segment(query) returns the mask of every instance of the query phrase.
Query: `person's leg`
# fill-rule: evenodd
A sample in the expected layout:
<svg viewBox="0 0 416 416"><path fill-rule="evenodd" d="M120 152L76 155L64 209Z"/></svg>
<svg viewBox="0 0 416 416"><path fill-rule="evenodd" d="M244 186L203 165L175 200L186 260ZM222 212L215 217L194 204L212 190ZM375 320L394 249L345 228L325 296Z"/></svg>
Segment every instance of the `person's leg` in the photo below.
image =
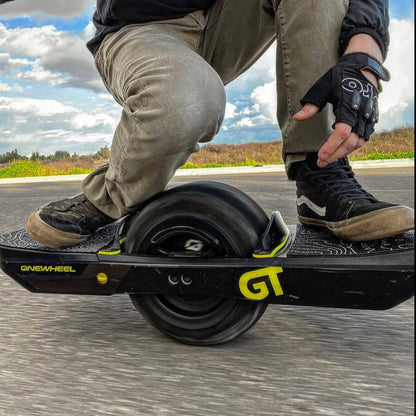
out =
<svg viewBox="0 0 416 416"><path fill-rule="evenodd" d="M308 66L314 54L303 55L303 50L292 47L301 43L295 32L305 25L312 31L316 29L320 7L315 7L315 14L311 12L310 6L319 6L324 0L309 0L308 7L293 0L218 0L205 18L204 13L199 12L177 20L125 28L107 38L100 49L97 62L107 86L123 107L123 116L115 134L110 164L89 176L82 187L88 198L86 204L103 212L103 223L132 211L136 205L164 188L176 169L185 162L200 141L209 141L217 131L223 118L225 99L222 83L228 83L254 63L273 41L276 27L279 34L286 34L279 37L278 54L283 56L280 67L278 62L278 100L283 102L278 113L285 144L291 155L304 157L303 152L314 151L322 139L322 132L329 130L333 120L328 112L314 128L306 123L294 125L291 119L295 101L303 95L297 85L308 75L298 71L289 61L297 59L297 65ZM326 32L323 24L319 41L330 43L334 60L337 52L337 38ZM332 63L331 58L320 55L319 59L313 61L316 73L323 73ZM340 10L339 4L345 4L344 0L326 0L325 5ZM321 43L311 45L308 37L306 46L318 51ZM321 74L309 77L311 84ZM311 137L312 149L305 147ZM59 208L53 207L53 216Z"/></svg>
<svg viewBox="0 0 416 416"><path fill-rule="evenodd" d="M132 211L136 205L164 189L176 170L185 163L191 153L198 150L198 142L210 141L221 125L225 108L225 92L221 81L216 73L194 50L197 46L202 27L192 15L175 21L126 27L106 40L98 52L97 64L108 88L123 107L122 117L114 135L109 163L107 167L92 174L84 181L83 190L91 202L108 215L118 218Z"/></svg>
<svg viewBox="0 0 416 416"><path fill-rule="evenodd" d="M88 176L83 184L84 195L49 204L35 211L28 220L26 231L39 241L51 247L75 244L81 241L95 229L129 213L140 203L166 188L176 169L185 163L191 153L198 150L198 143L211 140L221 125L225 109L225 94L222 81L209 64L196 52L205 20L203 12L198 12L180 19L143 25L131 25L106 38L96 55L96 62L105 84L123 109L121 119L114 135L109 163Z"/></svg>
<svg viewBox="0 0 416 416"><path fill-rule="evenodd" d="M208 21L201 53L216 70L225 83L230 82L250 66L267 48L277 33L276 81L277 85L277 116L283 139L283 154L290 179L296 180L298 213L300 221L305 224L327 228L339 237L354 240L369 240L393 235L414 228L413 212L410 208L379 201L363 189L355 178L346 158L338 161L323 169L316 167L316 154L331 133L334 118L331 105L311 119L303 122L295 122L292 117L300 108L300 100L306 92L340 58L338 41L343 19L348 9L349 0L266 0L252 1L224 0L216 3L208 15Z"/></svg>
<svg viewBox="0 0 416 416"><path fill-rule="evenodd" d="M217 0L213 7L207 12L207 22L199 48L199 53L216 71L225 85L232 81L254 64L273 42L276 36L275 32L274 11L280 0Z"/></svg>
<svg viewBox="0 0 416 416"><path fill-rule="evenodd" d="M76 197L48 204L35 211L28 220L27 231L38 240L52 247L74 244L82 240L96 228L135 210L138 204L164 189L178 167L185 163L190 154L198 148L198 143L209 141L219 129L224 115L225 103L224 82L228 82L246 69L263 53L274 37L273 9L268 0L219 0L208 13L197 12L180 19L128 26L113 34L107 36L96 55L97 66L106 86L123 108L122 116L114 136L109 164L89 175L82 185L84 193ZM207 30L203 32L208 21ZM228 25L237 22L235 26Z"/></svg>
<svg viewBox="0 0 416 416"><path fill-rule="evenodd" d="M301 3L296 0L218 0L208 14L208 20L201 48L201 54L214 68L226 84L248 69L267 49L277 37L276 69L277 93L277 116L283 139L283 158L290 154L317 152L331 132L334 119L330 105L311 120L300 123L293 120L293 115L301 108L300 100L313 83L339 60L339 48L338 41L340 34L342 21L348 9L349 0L305 0Z"/></svg>
<svg viewBox="0 0 416 416"><path fill-rule="evenodd" d="M276 56L277 102L277 116L283 139L283 157L289 164L293 155L306 154L312 152L317 152L331 134L334 117L332 111L332 106L329 105L311 119L303 122L297 122L293 120L293 115L301 109L300 100L311 86L331 67L340 59L338 38L340 37L342 21L348 9L349 0L303 0L301 6L299 1L291 0L282 0L276 12L277 50Z"/></svg>
<svg viewBox="0 0 416 416"><path fill-rule="evenodd" d="M342 21L348 9L349 0L304 0L301 7L299 1L291 0L282 0L276 11L277 39L277 115L283 138L283 153L289 178L296 181L298 218L301 223L326 228L339 237L355 241L362 241L382 238L397 234L414 228L414 211L407 207L380 201L363 189L356 179L346 157L341 159L324 168L319 168L316 164L318 151L331 134L334 120L332 106L328 105L323 111L309 120L301 122L294 121L292 117L300 108L300 100L310 87L331 67L339 60L338 42Z"/></svg>

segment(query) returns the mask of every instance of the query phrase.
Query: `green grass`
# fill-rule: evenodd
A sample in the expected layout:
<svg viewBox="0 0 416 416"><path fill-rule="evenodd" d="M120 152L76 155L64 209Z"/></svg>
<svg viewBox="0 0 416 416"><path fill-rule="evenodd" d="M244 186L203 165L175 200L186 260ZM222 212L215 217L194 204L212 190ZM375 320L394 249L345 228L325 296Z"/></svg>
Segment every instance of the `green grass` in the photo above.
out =
<svg viewBox="0 0 416 416"><path fill-rule="evenodd" d="M196 164L191 162L187 162L184 166L181 167L181 169L188 169L205 168L228 167L251 166L261 166L269 163L265 163L246 157L244 162L226 164L224 163L220 163L212 162L214 163ZM276 162L278 163L273 163L276 164L282 164L282 162Z"/></svg>
<svg viewBox="0 0 416 416"><path fill-rule="evenodd" d="M72 166L68 163L64 165L54 164L53 163L45 164L40 161L20 160L11 163L7 166L0 169L0 178L9 178L30 177L45 176L62 175L85 174L91 173L92 169L86 169ZM188 162L181 169L211 168L220 167L251 166L266 164L253 159L246 157L244 162L226 164L218 163L207 163L199 165L194 163ZM351 158L351 160L368 160L391 159L414 158L414 150L406 152L386 153L371 153L362 157Z"/></svg>
<svg viewBox="0 0 416 416"><path fill-rule="evenodd" d="M390 159L397 159L414 158L414 151L410 151L408 152L386 153L373 153L366 155L368 156L357 158L351 158L351 160L369 160Z"/></svg>
<svg viewBox="0 0 416 416"><path fill-rule="evenodd" d="M92 172L92 170L90 169L84 169L77 167L73 168L73 169L66 173L61 173L67 175L83 174L87 174Z"/></svg>
<svg viewBox="0 0 416 416"><path fill-rule="evenodd" d="M93 170L74 167L58 168L52 164L43 164L39 161L19 160L11 163L7 166L3 168L0 168L0 178L11 178L28 177L47 176L60 175L83 174L89 173Z"/></svg>
<svg viewBox="0 0 416 416"><path fill-rule="evenodd" d="M267 164L254 160L255 159L246 158L246 161L238 163L232 164L208 163L199 165L194 163L188 162L180 168L183 169L209 168L222 167L226 167L249 166L257 166ZM407 152L385 153L372 153L362 157L351 157L350 159L353 161L371 160L388 159L399 159L414 158L414 151ZM282 162L278 162L277 164L282 164Z"/></svg>
<svg viewBox="0 0 416 416"><path fill-rule="evenodd" d="M41 162L24 161L17 161L13 162L8 166L0 169L0 178L8 178L25 177L44 176L44 169Z"/></svg>

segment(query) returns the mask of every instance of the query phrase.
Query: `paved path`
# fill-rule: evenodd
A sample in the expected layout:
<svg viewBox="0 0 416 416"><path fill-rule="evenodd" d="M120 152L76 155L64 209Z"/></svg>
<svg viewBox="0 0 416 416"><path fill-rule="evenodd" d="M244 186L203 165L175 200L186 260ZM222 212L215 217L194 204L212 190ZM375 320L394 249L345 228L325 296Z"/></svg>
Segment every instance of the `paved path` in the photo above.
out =
<svg viewBox="0 0 416 416"><path fill-rule="evenodd" d="M161 335L144 321L125 295L106 297L31 294L0 272L0 416L99 416L103 415L120 416L212 416L410 416L414 414L414 300L387 311L357 311L311 308L270 306L263 317L250 331L233 342L219 347L192 347L179 344ZM17 184L0 186L0 223L2 232L22 228L28 214L39 204L79 192L80 181L64 183ZM230 183L241 188L258 200L267 212L279 208L288 223L296 221L293 201L294 187L282 174L270 174L203 177ZM399 201L413 206L413 170L407 169L403 174L392 170L374 176L369 170L359 174L360 180L370 192L391 201ZM177 177L174 185L196 178Z"/></svg>

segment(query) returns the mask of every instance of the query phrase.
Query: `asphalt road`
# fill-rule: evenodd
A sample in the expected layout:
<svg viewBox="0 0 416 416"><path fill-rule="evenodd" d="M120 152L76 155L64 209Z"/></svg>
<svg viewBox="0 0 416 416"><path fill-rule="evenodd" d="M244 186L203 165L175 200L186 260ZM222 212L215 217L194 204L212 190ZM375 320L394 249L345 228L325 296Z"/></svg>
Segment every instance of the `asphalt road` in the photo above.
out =
<svg viewBox="0 0 416 416"><path fill-rule="evenodd" d="M195 347L178 344L150 327L134 309L128 297L123 295L105 297L31 294L0 272L0 415L10 416L135 415L234 416L301 415L344 416L409 416L414 414L414 299L387 311L356 311L318 308L270 306L260 321L248 332L231 343L215 347ZM0 185L0 216L1 232L22 228L28 215L39 204L79 192L79 183L64 183ZM217 177L213 178L239 187L258 200L267 212L278 208L288 223L295 223L294 186L281 174ZM376 176L367 171L359 176L361 184L380 198L413 206L414 192L413 168L402 171L377 172ZM190 179L182 177L174 181L177 185Z"/></svg>

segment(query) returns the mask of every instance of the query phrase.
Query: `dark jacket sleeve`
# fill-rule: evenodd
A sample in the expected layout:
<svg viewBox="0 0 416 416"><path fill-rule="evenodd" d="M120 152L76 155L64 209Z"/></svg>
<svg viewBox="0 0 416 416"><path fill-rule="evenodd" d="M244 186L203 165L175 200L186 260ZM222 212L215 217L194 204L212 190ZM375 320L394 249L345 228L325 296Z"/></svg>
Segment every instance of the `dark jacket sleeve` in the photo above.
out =
<svg viewBox="0 0 416 416"><path fill-rule="evenodd" d="M349 10L343 21L340 39L340 49L343 54L352 36L361 33L369 34L376 40L380 47L385 60L389 43L389 39L388 24L389 26L388 0L350 0Z"/></svg>

